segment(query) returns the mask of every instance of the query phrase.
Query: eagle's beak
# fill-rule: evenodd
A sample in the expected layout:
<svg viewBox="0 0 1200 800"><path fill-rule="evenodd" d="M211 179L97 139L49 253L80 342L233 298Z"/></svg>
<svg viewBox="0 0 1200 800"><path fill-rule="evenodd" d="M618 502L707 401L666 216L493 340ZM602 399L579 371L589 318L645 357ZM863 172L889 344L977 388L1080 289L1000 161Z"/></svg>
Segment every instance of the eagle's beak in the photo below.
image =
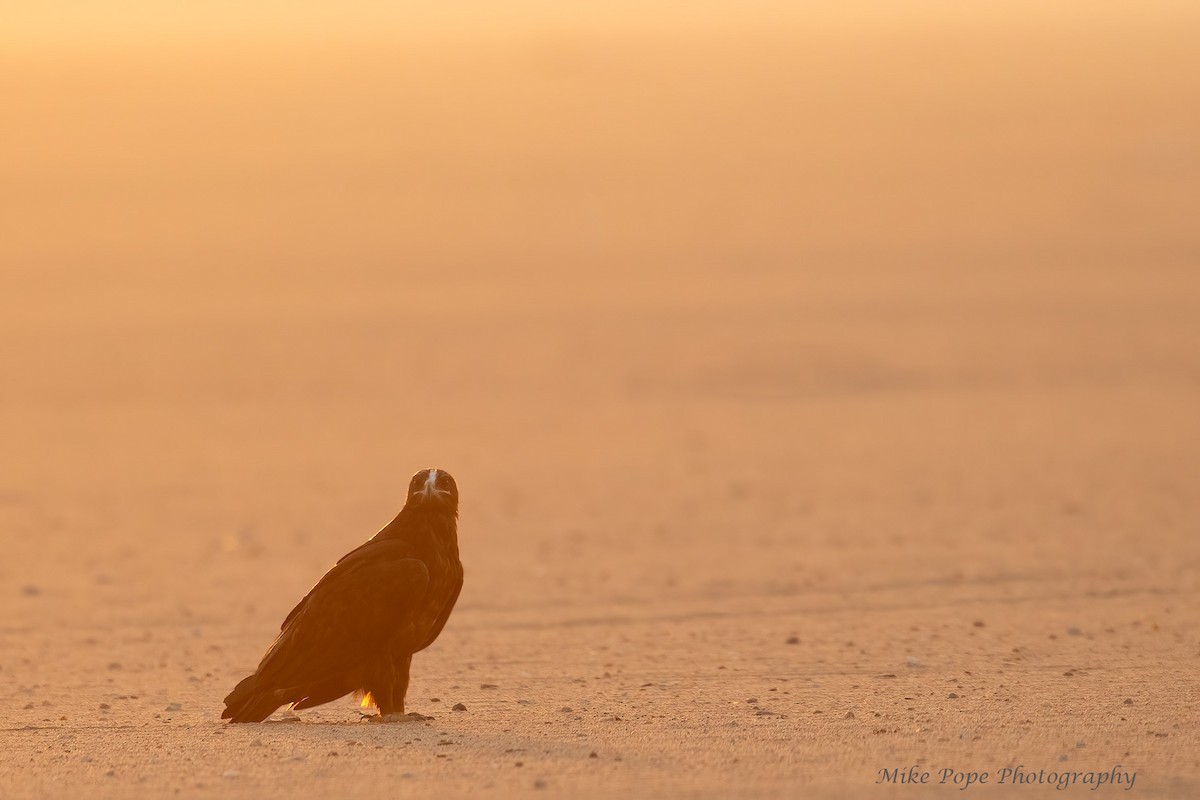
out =
<svg viewBox="0 0 1200 800"><path fill-rule="evenodd" d="M438 492L436 488L436 482L438 474L438 469L431 469L428 475L422 491L423 495L427 498L432 498L437 496Z"/></svg>

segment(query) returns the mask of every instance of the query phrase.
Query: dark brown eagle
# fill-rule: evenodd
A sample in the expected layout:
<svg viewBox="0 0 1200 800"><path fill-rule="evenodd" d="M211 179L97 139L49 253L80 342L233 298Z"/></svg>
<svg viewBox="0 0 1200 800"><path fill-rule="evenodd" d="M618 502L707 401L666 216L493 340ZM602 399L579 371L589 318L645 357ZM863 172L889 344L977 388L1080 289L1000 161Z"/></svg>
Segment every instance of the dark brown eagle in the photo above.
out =
<svg viewBox="0 0 1200 800"><path fill-rule="evenodd" d="M457 543L458 490L452 477L444 471L429 469L417 473L410 482L406 504L396 517L370 540L341 558L285 618L279 635L263 657L255 673L241 681L225 699L223 717L235 722L261 722L285 703L301 710L332 701L355 691L377 706L382 720L403 714L413 654L429 646L443 629L460 592L464 576Z"/></svg>

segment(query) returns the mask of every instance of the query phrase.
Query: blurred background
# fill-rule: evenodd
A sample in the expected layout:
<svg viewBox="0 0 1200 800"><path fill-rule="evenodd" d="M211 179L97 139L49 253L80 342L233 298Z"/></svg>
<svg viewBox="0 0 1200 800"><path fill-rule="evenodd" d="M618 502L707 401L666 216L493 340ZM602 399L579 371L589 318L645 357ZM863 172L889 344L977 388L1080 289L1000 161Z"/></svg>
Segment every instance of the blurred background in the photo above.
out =
<svg viewBox="0 0 1200 800"><path fill-rule="evenodd" d="M463 490L462 543L468 571L457 640L510 612L647 615L667 608L777 610L771 641L804 626L802 613L898 589L947 606L946 585L1017 597L1034 585L1196 590L1200 509L1200 7L1193 3L711 2L546 3L92 2L9 4L0 35L0 524L9 644L35 663L81 663L68 631L113 624L130 638L186 617L231 647L219 683L255 662L275 623L331 561L381 527L400 506L408 476L427 465L451 470Z"/></svg>

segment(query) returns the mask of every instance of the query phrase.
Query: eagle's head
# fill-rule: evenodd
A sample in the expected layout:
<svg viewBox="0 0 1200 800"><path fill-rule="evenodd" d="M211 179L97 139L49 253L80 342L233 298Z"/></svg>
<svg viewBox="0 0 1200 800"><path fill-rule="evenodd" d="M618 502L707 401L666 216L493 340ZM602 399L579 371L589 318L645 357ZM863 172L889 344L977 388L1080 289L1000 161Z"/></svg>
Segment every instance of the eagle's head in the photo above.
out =
<svg viewBox="0 0 1200 800"><path fill-rule="evenodd" d="M458 492L456 484L452 476L444 470L434 469L425 469L416 473L410 482L406 504L418 508L446 510L456 514L458 506Z"/></svg>

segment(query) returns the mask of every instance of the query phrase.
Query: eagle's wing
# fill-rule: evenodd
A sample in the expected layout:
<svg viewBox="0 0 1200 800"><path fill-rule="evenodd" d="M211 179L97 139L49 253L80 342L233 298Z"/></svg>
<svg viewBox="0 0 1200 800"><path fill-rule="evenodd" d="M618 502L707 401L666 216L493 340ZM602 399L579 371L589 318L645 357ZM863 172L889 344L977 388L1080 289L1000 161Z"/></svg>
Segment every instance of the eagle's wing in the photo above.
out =
<svg viewBox="0 0 1200 800"><path fill-rule="evenodd" d="M400 540L384 540L372 539L344 555L339 560L296 605L285 618L281 624L280 631L285 630L294 617L302 610L313 595L334 573L339 571L345 561L357 565L361 559L377 557L373 554L378 552L388 545L400 545ZM400 556L396 553L389 553L396 558Z"/></svg>
<svg viewBox="0 0 1200 800"><path fill-rule="evenodd" d="M346 556L323 577L287 618L278 637L264 656L257 672L259 682L285 691L337 678L366 661L393 637L428 625L425 597L429 584L429 571L422 561L407 556L404 548L364 547Z"/></svg>

